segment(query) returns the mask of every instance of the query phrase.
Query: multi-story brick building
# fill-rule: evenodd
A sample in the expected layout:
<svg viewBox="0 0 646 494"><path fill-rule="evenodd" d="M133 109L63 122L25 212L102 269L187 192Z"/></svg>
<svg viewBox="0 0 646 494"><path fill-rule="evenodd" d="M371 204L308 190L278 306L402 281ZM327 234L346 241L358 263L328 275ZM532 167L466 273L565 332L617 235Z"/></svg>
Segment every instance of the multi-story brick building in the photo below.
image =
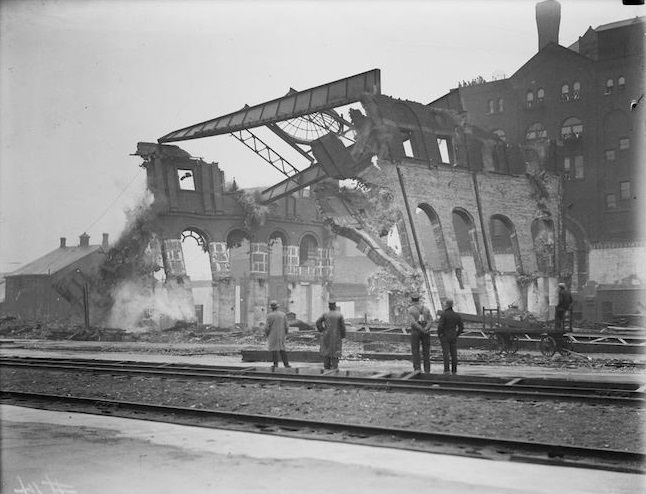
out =
<svg viewBox="0 0 646 494"><path fill-rule="evenodd" d="M646 283L646 266L642 260L646 255L643 223L644 199L638 191L643 190L643 176L640 171L644 156L645 115L644 110L644 18L640 17L590 28L570 47L559 46L560 5L554 0L546 0L536 5L539 46L537 53L508 78L462 85L432 102L430 106L466 112L471 123L495 133L510 146L520 146L525 156L525 161L562 174L566 250L572 259L573 269L571 282L574 290L581 290L588 281L598 284L631 285ZM606 265L604 258L622 257L621 267ZM503 170L523 174L525 169ZM583 314L590 318L598 314Z"/></svg>

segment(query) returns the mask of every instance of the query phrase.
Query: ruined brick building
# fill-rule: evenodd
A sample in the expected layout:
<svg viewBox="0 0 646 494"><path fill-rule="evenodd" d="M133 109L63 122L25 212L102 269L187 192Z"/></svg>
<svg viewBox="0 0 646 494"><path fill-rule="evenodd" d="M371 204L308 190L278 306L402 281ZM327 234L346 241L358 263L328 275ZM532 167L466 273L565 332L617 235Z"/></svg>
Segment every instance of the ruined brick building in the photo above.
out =
<svg viewBox="0 0 646 494"><path fill-rule="evenodd" d="M331 293L344 304L338 287L351 281L334 267L334 244L340 237L350 241L371 261L408 285L408 292L422 289L435 310L444 298L453 298L462 312L479 313L481 308L515 304L545 317L554 301L554 290L559 271L560 177L542 170L531 173L513 174L499 171L519 168L513 160L522 158L522 150L511 152L494 136L469 124L455 112L433 109L419 103L396 99L381 94L378 69L304 91L291 91L281 98L175 131L159 139L159 145L142 145L138 153L148 159L149 188L170 201L165 212L167 228L163 239L166 272L182 274L181 264L174 268L168 258L179 259L177 244L180 230L188 228L187 214L194 215L189 228L207 240L213 274L214 304L230 304L235 291L229 284L234 277L230 264L231 231L243 236L240 226L226 216L234 210L212 197L213 185L218 183L216 168L192 168L187 159L173 158L167 143L244 132L237 137L267 162L280 168L288 178L258 194L257 204L269 205L274 215L289 210L290 202L300 208L316 205L316 215L307 216L313 222L305 228L270 215L264 225L247 231L252 278L242 297L257 300L258 320L269 294L277 292L280 281L270 279L273 231L286 231L275 258L283 258L286 271L277 276L295 277L292 289L300 283L297 252L304 250L298 242L307 228L317 240L312 269L321 276L312 292L320 309ZM304 151L307 167L294 166L251 131L261 127L270 127L283 141ZM315 138L299 137L277 124L300 120L315 122L320 131ZM498 255L493 252L490 231L493 223L504 231L509 253ZM189 195L179 189L177 178L189 173L202 185ZM341 185L345 179L355 179L361 186L350 190ZM293 309L292 294L286 307L304 318L311 314ZM203 223L196 215L206 215Z"/></svg>
<svg viewBox="0 0 646 494"><path fill-rule="evenodd" d="M80 280L99 309L90 311L94 323L125 327L190 320L221 327L257 327L264 321L269 300L276 299L286 311L306 322L314 321L334 296L348 318L401 322L410 292L421 291L434 312L450 297L460 312L476 314L485 308L516 306L546 320L552 317L557 281L568 281L576 289L598 277L596 257L623 257L614 270L616 276L641 273L625 259L624 248L636 259L643 246L635 221L638 208L635 197L637 152L643 140L643 103L630 112L630 102L644 87L631 62L624 67L610 49L625 49L624 57L633 57L632 43L620 43L614 34L644 32L641 21L590 31L572 48L559 47L553 35L541 36L540 52L509 79L460 87L429 105L382 95L379 69L304 90L291 90L284 96L168 133L153 143L138 143L136 152L146 171L150 201L128 231L96 262L95 279ZM256 154L248 162L273 166L286 179L263 190L246 191L226 182L218 164L190 156L176 142L230 135ZM78 317L79 295L66 290L65 280L57 280L58 300ZM200 277L189 273L188 245L196 246L203 263ZM30 314L28 299L10 308L18 314ZM22 280L7 278L7 300L18 300L10 289ZM605 77L603 93L596 94Z"/></svg>
<svg viewBox="0 0 646 494"><path fill-rule="evenodd" d="M496 134L509 145L533 146L540 168L565 176L563 195L566 250L572 268L567 280L578 295L577 316L590 320L607 319L613 314L623 314L645 310L646 254L642 163L644 158L645 115L644 110L644 18L629 19L588 29L573 46L559 46L560 5L554 0L537 3L536 12L539 40L538 52L510 77L487 82L482 79L462 85L429 104L433 107L450 109L466 115L471 123ZM505 250L502 245L494 245L495 250Z"/></svg>

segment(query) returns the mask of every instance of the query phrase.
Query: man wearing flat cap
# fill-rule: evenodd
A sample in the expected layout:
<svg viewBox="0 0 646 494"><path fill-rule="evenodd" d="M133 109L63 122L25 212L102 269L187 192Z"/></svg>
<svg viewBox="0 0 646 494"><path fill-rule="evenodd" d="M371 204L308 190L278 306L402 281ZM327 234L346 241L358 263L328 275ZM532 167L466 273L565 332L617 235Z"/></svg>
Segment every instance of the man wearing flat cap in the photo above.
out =
<svg viewBox="0 0 646 494"><path fill-rule="evenodd" d="M322 315L316 322L316 326L321 335L320 353L324 361L324 369L338 369L338 362L342 352L342 340L346 335L346 329L343 315L337 309L336 302L331 298L328 303L329 310Z"/></svg>
<svg viewBox="0 0 646 494"><path fill-rule="evenodd" d="M411 304L408 310L409 319L411 328L411 346L413 366L415 371L420 371L422 360L425 373L430 373L430 343L431 339L430 332L432 321L430 310L420 300L421 296L418 292L411 295ZM421 347L421 358L420 355L420 345Z"/></svg>
<svg viewBox="0 0 646 494"><path fill-rule="evenodd" d="M276 300L270 302L271 311L267 316L265 333L268 338L268 349L272 354L273 368L277 368L279 357L281 358L284 365L287 368L291 367L288 361L285 342L288 331L288 323L286 315L283 311L279 310L279 304Z"/></svg>

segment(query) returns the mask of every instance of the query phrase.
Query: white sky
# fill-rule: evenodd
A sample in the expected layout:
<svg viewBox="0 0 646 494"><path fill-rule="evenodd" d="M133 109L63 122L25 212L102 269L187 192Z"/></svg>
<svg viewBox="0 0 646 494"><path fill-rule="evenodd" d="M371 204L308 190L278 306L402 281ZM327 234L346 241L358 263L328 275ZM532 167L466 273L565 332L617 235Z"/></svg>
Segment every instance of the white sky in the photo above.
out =
<svg viewBox="0 0 646 494"><path fill-rule="evenodd" d="M1 0L0 5L0 273L12 271L58 247L59 237L68 237L68 245L78 245L78 236L87 230L92 243L100 243L104 231L115 241L125 226L124 209L132 206L143 196L145 177L140 158L131 156L139 141L151 142L171 131L281 96L291 87L302 90L376 68L381 69L382 94L427 103L444 94L459 82L481 75L489 80L496 71L510 76L538 51L534 0L370 1L171 1L151 0L105 1ZM269 185L284 178L235 139L227 135L176 143L193 155L219 162L229 181L234 176L241 187ZM561 0L560 44L568 46L589 28L646 13L645 6L623 6L620 0Z"/></svg>

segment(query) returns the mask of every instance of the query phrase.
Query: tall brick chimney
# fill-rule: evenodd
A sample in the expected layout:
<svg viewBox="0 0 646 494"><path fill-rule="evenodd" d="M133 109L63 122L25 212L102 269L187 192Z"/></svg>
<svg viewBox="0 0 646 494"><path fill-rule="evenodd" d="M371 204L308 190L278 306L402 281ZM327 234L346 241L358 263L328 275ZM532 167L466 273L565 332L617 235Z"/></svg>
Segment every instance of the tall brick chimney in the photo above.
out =
<svg viewBox="0 0 646 494"><path fill-rule="evenodd" d="M536 18L538 33L539 52L548 44L552 42L559 44L559 33L561 13L561 6L559 2L555 0L545 0L536 4Z"/></svg>
<svg viewBox="0 0 646 494"><path fill-rule="evenodd" d="M109 248L109 235L110 234L106 233L101 234L103 235L102 246L104 250L108 250Z"/></svg>
<svg viewBox="0 0 646 494"><path fill-rule="evenodd" d="M79 238L80 239L79 246L82 247L88 247L89 245L89 241L90 237L87 233L83 233Z"/></svg>
<svg viewBox="0 0 646 494"><path fill-rule="evenodd" d="M60 240L60 248L65 248L66 246L66 239L65 237L61 237Z"/></svg>

